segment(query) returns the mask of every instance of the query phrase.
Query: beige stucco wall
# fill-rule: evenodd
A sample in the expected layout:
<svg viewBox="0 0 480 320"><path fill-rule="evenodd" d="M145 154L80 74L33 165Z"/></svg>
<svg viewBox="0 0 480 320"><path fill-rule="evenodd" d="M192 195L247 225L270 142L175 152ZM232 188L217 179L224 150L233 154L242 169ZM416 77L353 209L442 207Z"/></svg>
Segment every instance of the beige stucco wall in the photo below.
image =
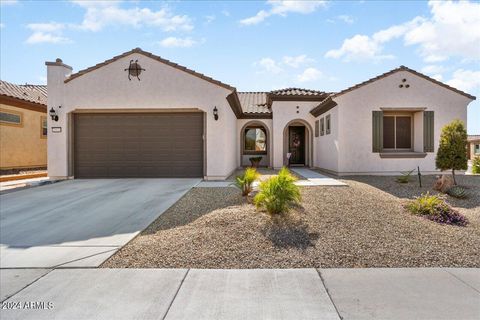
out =
<svg viewBox="0 0 480 320"><path fill-rule="evenodd" d="M284 146L284 131L288 123L295 120L304 120L309 126L306 132L306 138L311 147L310 152L313 158L310 166L314 166L316 162L316 156L314 144L312 140L315 118L311 115L310 110L317 106L319 102L305 101L301 102L297 101L273 101L272 105L273 121L272 129L273 131L273 164L274 168L279 168L286 164L286 155L288 151Z"/></svg>
<svg viewBox="0 0 480 320"><path fill-rule="evenodd" d="M401 71L344 94L334 99L338 106L340 114L338 127L339 131L339 174L373 173L380 174L393 174L403 171L411 170L419 166L423 173L432 173L436 171L435 164L435 156L438 146L441 128L454 119L460 119L467 125L467 105L472 101L466 97L406 71ZM381 110L381 108L423 108L434 111L434 138L435 152L430 153L424 158L390 159L380 158L379 153L372 153L372 110ZM416 115L414 127L415 130L414 145L415 151L423 151L422 141L423 137L423 124L419 124L424 116ZM404 84L409 84L410 88L399 88L403 78L407 80Z"/></svg>
<svg viewBox="0 0 480 320"><path fill-rule="evenodd" d="M67 115L80 110L93 110L104 109L121 111L128 109L142 110L163 109L174 111L184 109L193 109L200 110L206 113L206 178L211 179L223 179L229 176L238 166L238 157L237 120L226 99L231 91L138 53L134 53L70 81L64 84L64 77L71 71L61 66L48 66L48 87L49 93L48 108L62 106L59 110L59 122L49 121L49 128L56 126L62 127L62 133L50 133L48 149L49 159L49 175L57 177L67 177L69 173L68 152L68 126ZM125 69L133 58L146 70L140 74L141 82L134 78L129 82ZM219 120L215 121L213 115L214 106L218 108Z"/></svg>
<svg viewBox="0 0 480 320"><path fill-rule="evenodd" d="M339 127L338 123L339 119L339 110L338 106L333 108L327 112L317 117L316 120L324 119L325 127L325 133L322 137L320 134L321 128L319 122L319 136L314 138L315 146L314 150L316 154L316 161L313 166L323 169L336 172L338 171L339 143ZM331 129L330 134L326 135L326 116L330 114Z"/></svg>
<svg viewBox="0 0 480 320"><path fill-rule="evenodd" d="M22 126L13 126L4 124L0 124L0 169L6 169L19 168L46 167L47 163L47 139L41 137L41 116L45 117L46 113L20 108L3 104L0 104L0 109L10 110L22 114Z"/></svg>

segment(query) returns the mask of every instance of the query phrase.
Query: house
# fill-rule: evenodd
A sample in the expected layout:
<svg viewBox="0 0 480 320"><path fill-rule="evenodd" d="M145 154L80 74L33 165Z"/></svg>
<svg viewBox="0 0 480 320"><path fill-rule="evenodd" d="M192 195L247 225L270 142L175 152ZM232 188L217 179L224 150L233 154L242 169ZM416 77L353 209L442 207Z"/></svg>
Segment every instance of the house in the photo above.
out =
<svg viewBox="0 0 480 320"><path fill-rule="evenodd" d="M261 165L277 168L285 165L315 167L340 175L363 174L391 174L420 167L423 173L436 173L434 160L442 127L455 118L467 122L467 106L475 97L403 66L347 89L334 93L305 89L291 88L267 92L237 92L236 88L137 48L89 68L72 74L72 68L58 59L54 62L47 62L49 99L48 108L53 116L58 116L58 122L49 118L48 163L49 175L56 178L144 177L203 177L207 179L225 179L238 167L248 165L250 157L262 156Z"/></svg>
<svg viewBox="0 0 480 320"><path fill-rule="evenodd" d="M0 80L0 170L3 172L13 172L19 169L38 168L47 168L47 115L46 111L47 99L47 87L44 85L18 85Z"/></svg>
<svg viewBox="0 0 480 320"><path fill-rule="evenodd" d="M468 135L467 142L468 140L467 151L467 156L469 160L474 158L478 156L480 156L480 135Z"/></svg>

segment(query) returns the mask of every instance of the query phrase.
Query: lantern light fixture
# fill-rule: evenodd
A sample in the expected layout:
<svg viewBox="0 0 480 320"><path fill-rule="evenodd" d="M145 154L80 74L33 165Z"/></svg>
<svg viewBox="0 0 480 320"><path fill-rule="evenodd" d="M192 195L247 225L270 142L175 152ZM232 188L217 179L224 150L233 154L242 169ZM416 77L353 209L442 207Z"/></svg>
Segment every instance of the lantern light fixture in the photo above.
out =
<svg viewBox="0 0 480 320"><path fill-rule="evenodd" d="M217 121L219 117L218 114L218 110L216 106L215 106L213 110L214 119Z"/></svg>
<svg viewBox="0 0 480 320"><path fill-rule="evenodd" d="M49 114L52 120L54 121L58 121L59 118L58 115L53 107L49 110Z"/></svg>

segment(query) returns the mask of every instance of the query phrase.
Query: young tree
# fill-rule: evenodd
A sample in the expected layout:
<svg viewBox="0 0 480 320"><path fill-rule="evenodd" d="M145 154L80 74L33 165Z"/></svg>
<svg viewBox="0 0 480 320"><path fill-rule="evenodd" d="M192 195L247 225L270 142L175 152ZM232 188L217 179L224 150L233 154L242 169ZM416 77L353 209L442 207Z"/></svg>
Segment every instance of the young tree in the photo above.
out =
<svg viewBox="0 0 480 320"><path fill-rule="evenodd" d="M439 146L436 157L436 167L442 171L451 169L455 186L457 184L455 178L455 170L466 170L468 167L468 163L466 151L467 139L467 133L462 121L458 120L454 120L442 128L442 133L441 133Z"/></svg>

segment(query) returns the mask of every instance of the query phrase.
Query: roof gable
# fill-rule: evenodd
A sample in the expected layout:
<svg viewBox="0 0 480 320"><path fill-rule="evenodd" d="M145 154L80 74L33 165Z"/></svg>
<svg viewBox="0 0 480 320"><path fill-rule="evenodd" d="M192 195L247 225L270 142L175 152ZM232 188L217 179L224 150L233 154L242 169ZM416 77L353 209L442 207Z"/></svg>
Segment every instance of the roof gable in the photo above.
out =
<svg viewBox="0 0 480 320"><path fill-rule="evenodd" d="M151 53L143 50L139 48L136 48L116 56L110 59L95 65L86 69L81 70L75 73L70 75L64 82L66 83L88 73L107 65L118 60L134 53L138 53L174 68L187 73L224 88L233 91L235 90L235 88L227 84L221 82L205 75L165 59Z"/></svg>
<svg viewBox="0 0 480 320"><path fill-rule="evenodd" d="M402 65L402 66L365 81L338 92L331 95L331 98L334 98L344 94L362 87L366 85L382 79L400 71L406 71L433 83L440 86L473 100L476 100L476 97L469 94L439 81L425 75L419 72Z"/></svg>

